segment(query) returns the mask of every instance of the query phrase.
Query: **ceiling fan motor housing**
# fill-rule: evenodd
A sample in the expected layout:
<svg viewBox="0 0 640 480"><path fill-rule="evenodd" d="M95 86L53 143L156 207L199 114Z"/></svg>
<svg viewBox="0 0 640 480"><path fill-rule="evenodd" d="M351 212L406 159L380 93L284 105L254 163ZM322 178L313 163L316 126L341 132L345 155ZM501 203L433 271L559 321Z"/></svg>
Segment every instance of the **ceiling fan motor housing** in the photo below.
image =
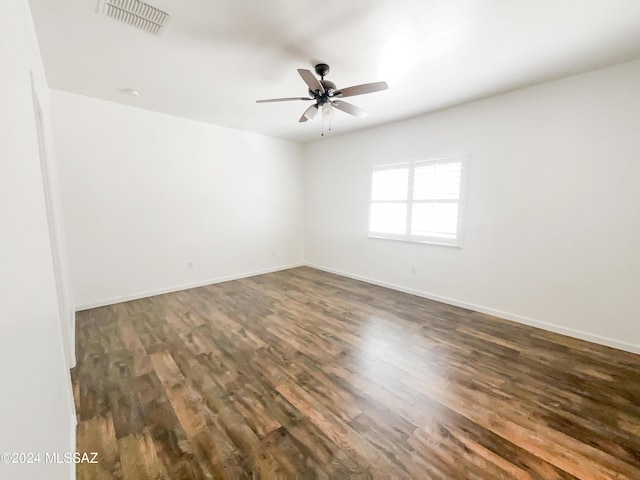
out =
<svg viewBox="0 0 640 480"><path fill-rule="evenodd" d="M336 85L332 82L327 80L320 80L320 83L324 89L325 93L320 93L316 91L309 89L309 95L322 102L323 103L329 99L335 93L337 89Z"/></svg>

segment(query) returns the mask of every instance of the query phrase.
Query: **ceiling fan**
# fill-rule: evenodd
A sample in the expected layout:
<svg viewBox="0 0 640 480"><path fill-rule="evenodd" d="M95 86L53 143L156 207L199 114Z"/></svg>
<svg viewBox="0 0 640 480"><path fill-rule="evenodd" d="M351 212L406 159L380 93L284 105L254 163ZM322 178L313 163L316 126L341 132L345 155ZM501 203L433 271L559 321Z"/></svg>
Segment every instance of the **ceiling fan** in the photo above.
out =
<svg viewBox="0 0 640 480"><path fill-rule="evenodd" d="M385 81L364 84L338 89L334 83L323 78L331 71L329 65L322 63L315 65L315 71L320 80L315 77L311 71L304 69L296 69L309 88L309 97L297 97L257 100L257 103L264 103L301 100L306 101L315 101L315 104L308 107L298 121L305 122L315 118L319 110L322 110L322 118L330 121L334 115L334 108L360 118L367 117L367 112L349 103L342 101L341 98L371 93L387 89L388 85Z"/></svg>

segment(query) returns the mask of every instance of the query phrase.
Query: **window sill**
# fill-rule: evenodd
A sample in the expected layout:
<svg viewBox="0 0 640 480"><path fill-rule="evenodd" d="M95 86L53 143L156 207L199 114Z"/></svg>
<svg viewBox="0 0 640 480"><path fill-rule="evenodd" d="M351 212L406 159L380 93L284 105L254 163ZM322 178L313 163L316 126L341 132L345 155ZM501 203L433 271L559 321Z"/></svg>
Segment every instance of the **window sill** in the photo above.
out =
<svg viewBox="0 0 640 480"><path fill-rule="evenodd" d="M368 234L368 238L376 240L388 240L406 243L422 244L440 246L445 247L449 247L458 249L462 249L462 246L459 240L454 241L450 241L434 238L433 239L429 238L421 239L405 238L392 236L388 236L372 234Z"/></svg>

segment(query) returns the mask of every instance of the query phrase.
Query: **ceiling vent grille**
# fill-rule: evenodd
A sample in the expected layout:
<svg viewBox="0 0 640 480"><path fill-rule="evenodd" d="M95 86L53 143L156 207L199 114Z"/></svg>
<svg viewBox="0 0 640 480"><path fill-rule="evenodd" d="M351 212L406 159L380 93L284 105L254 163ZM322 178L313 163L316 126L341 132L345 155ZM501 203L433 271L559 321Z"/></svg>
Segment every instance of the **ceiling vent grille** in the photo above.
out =
<svg viewBox="0 0 640 480"><path fill-rule="evenodd" d="M98 0L98 13L104 15L155 35L160 34L167 22L169 17L168 13L139 0Z"/></svg>

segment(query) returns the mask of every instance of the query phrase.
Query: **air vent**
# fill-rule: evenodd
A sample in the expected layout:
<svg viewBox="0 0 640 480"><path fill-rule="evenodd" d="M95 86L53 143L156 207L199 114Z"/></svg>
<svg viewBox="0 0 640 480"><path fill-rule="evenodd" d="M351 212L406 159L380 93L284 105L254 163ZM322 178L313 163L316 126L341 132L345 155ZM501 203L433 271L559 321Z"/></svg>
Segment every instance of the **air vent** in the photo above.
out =
<svg viewBox="0 0 640 480"><path fill-rule="evenodd" d="M104 15L155 35L160 34L167 22L169 17L168 13L139 0L98 0L98 13Z"/></svg>

